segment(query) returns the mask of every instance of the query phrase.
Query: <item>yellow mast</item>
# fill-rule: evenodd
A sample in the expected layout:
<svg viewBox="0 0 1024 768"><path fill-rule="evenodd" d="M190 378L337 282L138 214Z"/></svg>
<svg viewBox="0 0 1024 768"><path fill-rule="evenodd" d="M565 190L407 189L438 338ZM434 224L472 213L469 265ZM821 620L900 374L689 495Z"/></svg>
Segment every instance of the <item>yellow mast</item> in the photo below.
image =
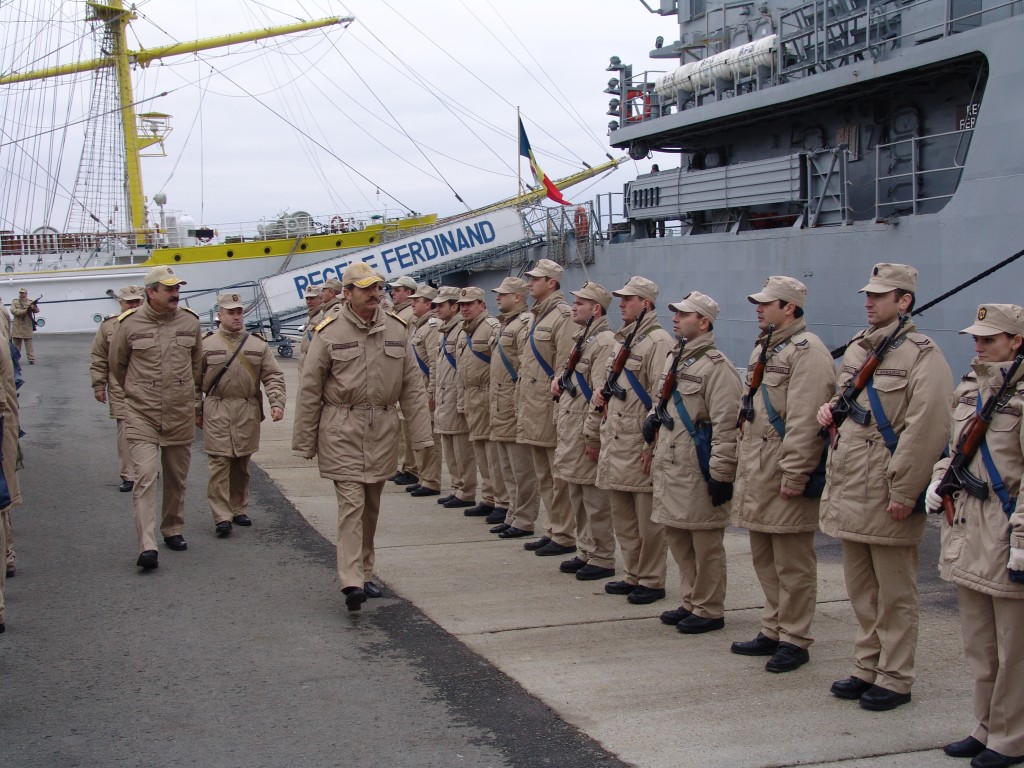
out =
<svg viewBox="0 0 1024 768"><path fill-rule="evenodd" d="M0 85L22 82L110 67L114 67L117 73L121 120L125 146L125 170L130 218L138 246L144 244L146 236L146 211L140 164L140 149L155 143L158 139L139 135L131 77L131 64L146 66L154 60L309 30L339 24L349 25L355 17L334 17L203 39L136 51L128 50L126 32L128 24L138 16L132 11L124 8L121 0L110 0L106 3L86 2L93 14L92 18L103 22L112 33L113 49L108 57L0 77Z"/></svg>

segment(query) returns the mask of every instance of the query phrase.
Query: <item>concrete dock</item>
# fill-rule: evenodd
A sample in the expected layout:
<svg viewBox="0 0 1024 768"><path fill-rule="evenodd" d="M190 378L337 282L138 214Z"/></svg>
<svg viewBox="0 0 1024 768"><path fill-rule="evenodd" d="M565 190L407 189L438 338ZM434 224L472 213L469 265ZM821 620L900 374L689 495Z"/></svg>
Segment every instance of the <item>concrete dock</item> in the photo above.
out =
<svg viewBox="0 0 1024 768"><path fill-rule="evenodd" d="M346 760L340 723L329 737L337 765L684 766L957 766L938 749L972 730L971 683L964 658L954 590L936 576L939 518L931 518L921 564L922 617L913 702L889 713L872 713L829 695L830 682L850 674L855 621L845 590L837 542L819 536L818 605L810 663L790 674L764 672L764 659L733 656L728 644L757 634L762 597L743 530L728 530L729 582L725 630L689 637L659 623L658 613L678 605L678 576L669 557L668 599L640 607L603 592L604 582L581 582L558 571L559 558L536 557L516 541L499 541L482 521L436 505L434 496L416 500L388 482L377 537L377 575L388 591L358 613L346 613L332 568L336 505L332 483L319 477L315 462L291 455L291 412L278 425L265 421L254 483L254 528L217 541L204 500L206 473L200 442L195 447L187 513L188 553L160 552L161 567L149 577L134 569L134 531L124 495L117 494L113 425L88 390L86 337L38 338L39 364L27 370L22 396L27 466L22 478L27 505L14 513L20 574L7 584L9 633L0 638L0 751L13 742L45 739L60 719L10 716L38 696L29 711L38 713L60 703L61 694L26 678L27 665L69 670L49 652L68 654L58 633L81 631L81 624L64 622L53 602L75 593L94 622L117 635L160 642L183 630L192 640L173 654L178 663L205 657L203 630L191 623L187 603L195 591L213 601L272 584L280 616L259 615L232 605L228 628L211 629L213 638L239 637L245 658L259 664L236 664L230 649L211 640L233 672L202 679L205 696L224 701L238 715L235 686L254 690L252 676L274 680L273 696L257 707L288 721L289 746L254 755L243 741L219 752L211 735L194 765L331 765L313 757L327 718L292 712L277 686L289 686L297 664L307 673L327 662L317 654L350 655L355 632L363 686L410 686L373 728L376 742L429 738L429 721L438 723L439 742L429 756L388 750L386 761L367 744ZM107 720L130 724L131 679L119 681L120 696L93 678L87 691L101 699ZM60 514L100 516L103 535L65 543ZM116 750L116 739L75 752L50 752L54 756L79 755L79 761L17 758L10 765L94 765L104 746ZM44 555L81 558L85 571L62 570L50 588L24 592L54 566L41 567ZM368 653L402 636L398 665L412 669L412 682L394 680L388 653ZM177 589L174 604L146 594L156 585ZM296 390L296 363L282 359L291 398ZM358 718L365 692L338 714ZM90 605L88 596L98 588L119 596ZM334 706L321 680L311 679L325 706ZM181 691L177 704L188 712L201 707ZM135 658L133 669L144 677L147 665ZM40 506L64 500L65 510ZM119 756L106 764L132 764ZM286 556L281 547L302 550Z"/></svg>

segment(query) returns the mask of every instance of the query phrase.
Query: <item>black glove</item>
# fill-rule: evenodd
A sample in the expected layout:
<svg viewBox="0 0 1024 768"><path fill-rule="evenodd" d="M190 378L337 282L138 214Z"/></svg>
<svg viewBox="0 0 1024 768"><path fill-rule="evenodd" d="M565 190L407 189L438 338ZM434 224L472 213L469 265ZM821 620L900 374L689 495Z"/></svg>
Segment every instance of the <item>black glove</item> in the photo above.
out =
<svg viewBox="0 0 1024 768"><path fill-rule="evenodd" d="M1011 582L1018 583L1024 583L1024 571L1020 570L1008 570L1008 574Z"/></svg>
<svg viewBox="0 0 1024 768"><path fill-rule="evenodd" d="M718 481L712 478L708 480L708 488L712 501L713 507L718 507L733 498L733 488L734 484L731 482Z"/></svg>
<svg viewBox="0 0 1024 768"><path fill-rule="evenodd" d="M652 413L645 418L642 427L642 434L645 441L648 445L653 444L657 433L662 424L656 414Z"/></svg>

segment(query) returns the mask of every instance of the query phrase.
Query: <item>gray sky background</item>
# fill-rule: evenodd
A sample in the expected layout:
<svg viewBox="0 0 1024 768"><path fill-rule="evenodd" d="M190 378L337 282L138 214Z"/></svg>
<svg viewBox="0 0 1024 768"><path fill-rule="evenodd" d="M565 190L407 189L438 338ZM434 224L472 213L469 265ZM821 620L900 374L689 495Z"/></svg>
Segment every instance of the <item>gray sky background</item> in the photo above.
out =
<svg viewBox="0 0 1024 768"><path fill-rule="evenodd" d="M516 106L521 108L526 129L542 167L554 179L603 160L607 151L607 62L612 54L633 65L635 73L671 66L646 57L659 33L670 43L678 31L675 18L652 15L636 0L348 0L174 2L150 0L138 3L139 19L132 24L131 44L145 47L331 15L354 15L357 19L346 31L338 27L155 63L135 77L138 100L169 90L170 95L145 102L143 109L172 113L174 129L167 142L168 157L143 159L146 193L166 192L169 208L186 211L201 224L218 225L269 218L281 211L305 210L317 216L384 208L446 214L467 210L455 197L456 192L472 208L515 194L517 173ZM654 160L628 161L608 179L570 189L565 196L574 202L593 198L597 192L621 191L622 184L648 169Z"/></svg>

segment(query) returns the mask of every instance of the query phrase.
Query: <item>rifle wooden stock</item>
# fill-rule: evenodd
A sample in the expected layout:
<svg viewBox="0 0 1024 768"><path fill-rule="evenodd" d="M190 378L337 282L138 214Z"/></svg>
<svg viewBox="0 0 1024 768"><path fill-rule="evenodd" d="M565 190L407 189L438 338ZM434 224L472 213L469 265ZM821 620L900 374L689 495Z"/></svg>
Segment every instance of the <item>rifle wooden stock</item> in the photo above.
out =
<svg viewBox="0 0 1024 768"><path fill-rule="evenodd" d="M621 399L625 399L625 390L617 382L619 376L624 368L631 351L634 339L647 312L646 306L640 313L635 322L634 327L625 340L615 358L609 375L601 390L601 394L606 403L613 395ZM599 412L604 412L604 406L595 409Z"/></svg>
<svg viewBox="0 0 1024 768"><path fill-rule="evenodd" d="M653 412L646 417L641 431L647 443L652 444L657 433L664 424L670 430L674 430L674 420L667 410L668 403L672 400L678 382L678 367L687 342L686 337L681 337L679 343L679 349L673 357L669 370L666 374L659 394L659 398Z"/></svg>
<svg viewBox="0 0 1024 768"><path fill-rule="evenodd" d="M761 351L751 376L751 383L747 393L742 397L741 408L737 420L736 427L742 430L746 421L752 421L754 413L753 399L761 385L766 364L768 351L775 328L775 324L769 324L766 336L762 345Z"/></svg>
<svg viewBox="0 0 1024 768"><path fill-rule="evenodd" d="M582 354L582 348L588 337L590 329L594 320L594 315L585 324L582 334L575 344L573 349L570 354L566 366L558 380L561 391L569 393L571 397L575 397L578 388L572 383L571 378L575 371ZM560 401L560 395L552 397L555 402Z"/></svg>

